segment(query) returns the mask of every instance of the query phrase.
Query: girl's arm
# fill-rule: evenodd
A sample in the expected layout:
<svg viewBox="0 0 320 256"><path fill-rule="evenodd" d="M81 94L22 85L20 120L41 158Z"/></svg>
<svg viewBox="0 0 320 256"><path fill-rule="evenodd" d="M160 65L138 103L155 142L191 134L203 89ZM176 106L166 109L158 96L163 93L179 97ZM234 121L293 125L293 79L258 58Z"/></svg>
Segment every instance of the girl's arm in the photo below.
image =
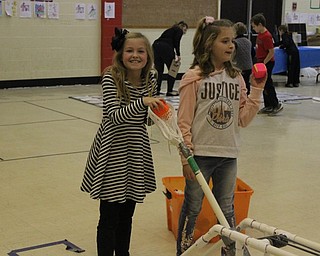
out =
<svg viewBox="0 0 320 256"><path fill-rule="evenodd" d="M252 76L251 77L251 88L249 96L247 96L246 91L246 85L241 75L241 80L240 84L241 88L240 105L239 114L239 121L238 123L240 127L245 127L249 125L249 124L253 119L258 111L260 107L262 93L265 83L267 79L267 74L265 77L261 79L257 79Z"/></svg>
<svg viewBox="0 0 320 256"><path fill-rule="evenodd" d="M191 151L193 149L192 138L191 127L193 122L194 116L197 100L197 93L200 83L200 78L197 74L197 72L193 70L189 70L183 77L180 83L179 90L180 99L179 103L178 116L178 125L180 129L185 143ZM188 162L182 158L183 165Z"/></svg>
<svg viewBox="0 0 320 256"><path fill-rule="evenodd" d="M113 78L111 74L106 74L103 78L102 82L103 96L103 117L107 116L114 124L120 124L125 122L140 123L142 122L138 116L144 115L147 107L144 104L142 97L135 101L133 101L128 104L122 104L122 103L117 95L117 89Z"/></svg>

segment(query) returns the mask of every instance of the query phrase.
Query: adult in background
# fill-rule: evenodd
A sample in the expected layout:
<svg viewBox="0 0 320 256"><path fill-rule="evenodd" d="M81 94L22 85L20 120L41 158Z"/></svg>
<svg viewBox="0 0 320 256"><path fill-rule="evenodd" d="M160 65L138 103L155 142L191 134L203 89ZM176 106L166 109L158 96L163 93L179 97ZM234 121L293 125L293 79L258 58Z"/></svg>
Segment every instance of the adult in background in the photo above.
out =
<svg viewBox="0 0 320 256"><path fill-rule="evenodd" d="M287 60L287 82L285 86L290 88L295 87L299 87L300 79L300 60L299 51L297 47L292 38L292 36L288 31L288 29L286 25L280 25L278 28L279 33L280 37L280 41L279 42L275 44L275 46L279 46L280 49L284 49L286 52L288 57Z"/></svg>
<svg viewBox="0 0 320 256"><path fill-rule="evenodd" d="M251 94L250 93L250 77L252 70L253 63L253 59L255 55L255 51L253 46L250 40L245 36L247 33L247 29L244 23L240 22L236 22L234 26L236 32L235 45L235 53L234 60L236 67L237 67L242 71L242 75L245 81L247 90L247 95Z"/></svg>
<svg viewBox="0 0 320 256"><path fill-rule="evenodd" d="M165 30L158 39L154 41L153 45L152 45L154 53L154 61L155 67L158 73L157 84L157 95L160 95L161 88L161 84L163 79L164 65L166 65L168 71L173 60L176 60L178 63L181 59L180 48L180 42L183 35L187 32L188 26L184 21L180 21L180 22ZM168 75L167 86L167 91L166 96L177 96L179 92L173 91L175 80L175 78Z"/></svg>

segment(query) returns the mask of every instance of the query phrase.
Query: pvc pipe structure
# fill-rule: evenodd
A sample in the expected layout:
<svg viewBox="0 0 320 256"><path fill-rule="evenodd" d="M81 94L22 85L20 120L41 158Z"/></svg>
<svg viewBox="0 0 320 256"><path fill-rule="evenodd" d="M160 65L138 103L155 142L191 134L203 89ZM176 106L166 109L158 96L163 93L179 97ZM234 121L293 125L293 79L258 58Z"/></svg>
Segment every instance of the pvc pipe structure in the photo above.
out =
<svg viewBox="0 0 320 256"><path fill-rule="evenodd" d="M279 229L275 227L270 226L263 223L257 222L256 220L249 218L247 218L240 222L240 223L237 228L238 230L242 230L247 228L248 227L255 229L270 235L283 235L287 237L289 239L293 241L315 250L319 252L320 254L320 244L303 238L296 235L288 232L284 230Z"/></svg>
<svg viewBox="0 0 320 256"><path fill-rule="evenodd" d="M196 248L200 248L207 244L212 238L218 234L229 238L239 244L236 246L237 250L236 255L241 255L243 246L244 245L251 247L265 253L269 253L273 255L280 256L297 256L289 252L284 251L271 245L268 241L264 240L260 240L255 238L250 237L237 231L231 230L221 225L217 224L212 227L206 234L201 237L185 252L181 255L184 256L191 255L192 251ZM241 248L239 245L240 242Z"/></svg>
<svg viewBox="0 0 320 256"><path fill-rule="evenodd" d="M201 172L196 175L197 180L199 183L210 205L214 211L215 214L219 222L220 223L227 228L230 228L229 224L226 219L221 209L212 193L212 192L206 181L203 176Z"/></svg>

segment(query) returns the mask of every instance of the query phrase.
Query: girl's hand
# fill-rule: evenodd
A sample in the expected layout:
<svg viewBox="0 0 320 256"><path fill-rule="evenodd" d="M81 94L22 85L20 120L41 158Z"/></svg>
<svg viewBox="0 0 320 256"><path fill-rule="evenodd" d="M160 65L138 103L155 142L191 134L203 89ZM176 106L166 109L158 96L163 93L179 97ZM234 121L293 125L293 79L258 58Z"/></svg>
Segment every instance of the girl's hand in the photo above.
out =
<svg viewBox="0 0 320 256"><path fill-rule="evenodd" d="M261 89L264 89L265 84L267 79L267 75L266 73L265 77L261 78L255 78L252 74L251 77L251 82L250 80L251 86Z"/></svg>
<svg viewBox="0 0 320 256"><path fill-rule="evenodd" d="M162 101L163 99L151 97L143 97L143 104L146 106L150 107L152 109L162 107Z"/></svg>
<svg viewBox="0 0 320 256"><path fill-rule="evenodd" d="M195 175L192 170L190 166L188 165L183 165L183 175L186 179L190 180L194 180L196 179Z"/></svg>

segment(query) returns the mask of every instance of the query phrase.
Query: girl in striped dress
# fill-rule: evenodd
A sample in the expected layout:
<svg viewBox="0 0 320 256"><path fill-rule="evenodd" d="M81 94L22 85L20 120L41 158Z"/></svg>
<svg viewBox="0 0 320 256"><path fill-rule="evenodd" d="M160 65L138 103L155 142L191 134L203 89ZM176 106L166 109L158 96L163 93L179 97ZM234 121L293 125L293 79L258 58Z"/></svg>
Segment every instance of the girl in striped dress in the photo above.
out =
<svg viewBox="0 0 320 256"><path fill-rule="evenodd" d="M112 40L112 48L115 52L112 65L105 70L102 78L103 100L103 118L95 137L89 153L81 186L81 190L90 194L91 198L100 200L100 217L97 229L97 250L99 256L114 256L125 256L129 255L132 220L136 203L142 203L147 193L153 192L156 188L155 176L150 144L146 127L148 107L157 108L161 102L159 98L155 98L157 84L156 79L156 72L153 68L153 55L150 43L146 37L140 33L130 33L126 30L116 29L116 33Z"/></svg>

